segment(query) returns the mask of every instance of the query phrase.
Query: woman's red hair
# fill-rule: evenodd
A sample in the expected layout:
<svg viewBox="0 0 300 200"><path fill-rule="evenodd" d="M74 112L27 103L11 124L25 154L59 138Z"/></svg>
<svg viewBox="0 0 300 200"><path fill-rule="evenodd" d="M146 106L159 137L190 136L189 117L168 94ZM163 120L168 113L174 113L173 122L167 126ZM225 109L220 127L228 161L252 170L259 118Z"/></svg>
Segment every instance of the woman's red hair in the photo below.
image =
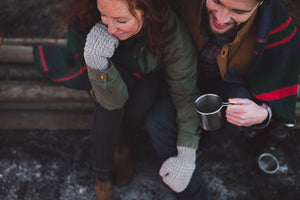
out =
<svg viewBox="0 0 300 200"><path fill-rule="evenodd" d="M130 11L132 15L136 17L135 9L141 10L143 14L145 27L148 39L148 44L147 48L153 53L156 53L155 49L162 47L166 44L165 35L166 37L167 33L163 31L163 27L166 27L167 20L166 18L167 6L167 2L164 0L119 0L126 2ZM63 12L62 16L62 20L67 22L69 24L78 24L84 29L89 29L101 20L100 13L97 8L97 0L71 0L68 8Z"/></svg>

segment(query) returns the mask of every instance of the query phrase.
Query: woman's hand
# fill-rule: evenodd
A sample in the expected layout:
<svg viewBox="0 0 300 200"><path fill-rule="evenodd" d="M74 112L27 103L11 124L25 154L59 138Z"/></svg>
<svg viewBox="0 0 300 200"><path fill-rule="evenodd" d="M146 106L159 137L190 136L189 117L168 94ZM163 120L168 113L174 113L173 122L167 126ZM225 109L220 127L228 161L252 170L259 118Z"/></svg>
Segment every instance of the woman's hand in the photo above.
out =
<svg viewBox="0 0 300 200"><path fill-rule="evenodd" d="M227 121L235 125L240 126L248 127L253 125L262 123L268 116L268 111L263 107L256 104L256 103L249 99L236 98L232 98L228 100L228 102L236 105L229 105L226 110L226 115Z"/></svg>
<svg viewBox="0 0 300 200"><path fill-rule="evenodd" d="M113 55L115 50L119 43L118 39L114 36L108 33L107 28L105 25L101 23L97 23L90 31L87 36L85 45L84 50L84 55L85 61L88 67L98 70L103 71L107 70L109 68L109 64L107 58L111 58Z"/></svg>

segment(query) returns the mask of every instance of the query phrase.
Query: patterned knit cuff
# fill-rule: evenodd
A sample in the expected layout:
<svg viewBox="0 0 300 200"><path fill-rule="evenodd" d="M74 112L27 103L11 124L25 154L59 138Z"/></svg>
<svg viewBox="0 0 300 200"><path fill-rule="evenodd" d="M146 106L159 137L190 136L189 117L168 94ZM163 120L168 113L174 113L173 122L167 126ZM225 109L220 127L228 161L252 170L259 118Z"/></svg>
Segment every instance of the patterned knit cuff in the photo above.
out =
<svg viewBox="0 0 300 200"><path fill-rule="evenodd" d="M269 124L271 120L272 116L272 112L271 108L266 104L264 103L260 106L263 107L267 110L268 114L268 116L266 120L265 120L260 124L255 125L254 128L258 129L262 129L266 128Z"/></svg>

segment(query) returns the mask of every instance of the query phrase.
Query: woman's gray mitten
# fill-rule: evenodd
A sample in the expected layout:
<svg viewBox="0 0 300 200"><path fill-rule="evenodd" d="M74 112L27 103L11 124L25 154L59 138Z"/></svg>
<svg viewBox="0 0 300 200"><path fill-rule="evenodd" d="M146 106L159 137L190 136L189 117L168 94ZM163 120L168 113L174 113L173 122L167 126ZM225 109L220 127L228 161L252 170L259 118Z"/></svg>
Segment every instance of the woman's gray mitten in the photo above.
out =
<svg viewBox="0 0 300 200"><path fill-rule="evenodd" d="M110 58L113 56L115 49L118 45L119 41L116 37L108 33L107 27L105 25L101 23L97 23L90 31L87 36L85 45L84 50L84 55L85 61L88 67L98 70L103 71L107 70L109 67L108 59L106 58Z"/></svg>
<svg viewBox="0 0 300 200"><path fill-rule="evenodd" d="M178 193L183 191L188 185L191 179L196 166L195 161L196 163L196 149L188 147L182 146L177 146L178 153L177 156L171 157L164 162L161 167L159 173L165 183L173 190Z"/></svg>

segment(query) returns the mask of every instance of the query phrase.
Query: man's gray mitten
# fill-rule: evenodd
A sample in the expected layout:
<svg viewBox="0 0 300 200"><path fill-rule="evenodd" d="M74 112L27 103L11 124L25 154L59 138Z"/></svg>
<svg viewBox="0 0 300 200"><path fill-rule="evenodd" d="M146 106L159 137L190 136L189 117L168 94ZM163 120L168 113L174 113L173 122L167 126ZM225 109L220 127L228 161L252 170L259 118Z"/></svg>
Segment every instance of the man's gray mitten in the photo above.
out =
<svg viewBox="0 0 300 200"><path fill-rule="evenodd" d="M107 27L103 24L99 22L91 29L87 36L85 45L84 50L84 56L87 66L96 70L103 71L107 70L109 67L109 63L107 58L111 58L113 56L115 49L118 45L119 41L116 37L108 33Z"/></svg>
<svg viewBox="0 0 300 200"><path fill-rule="evenodd" d="M177 146L178 154L178 155L170 158L165 161L162 165L160 169L160 175L165 183L173 190L176 192L182 192L188 185L191 179L191 178L196 166L195 161L196 163L196 149L188 147L182 146Z"/></svg>

